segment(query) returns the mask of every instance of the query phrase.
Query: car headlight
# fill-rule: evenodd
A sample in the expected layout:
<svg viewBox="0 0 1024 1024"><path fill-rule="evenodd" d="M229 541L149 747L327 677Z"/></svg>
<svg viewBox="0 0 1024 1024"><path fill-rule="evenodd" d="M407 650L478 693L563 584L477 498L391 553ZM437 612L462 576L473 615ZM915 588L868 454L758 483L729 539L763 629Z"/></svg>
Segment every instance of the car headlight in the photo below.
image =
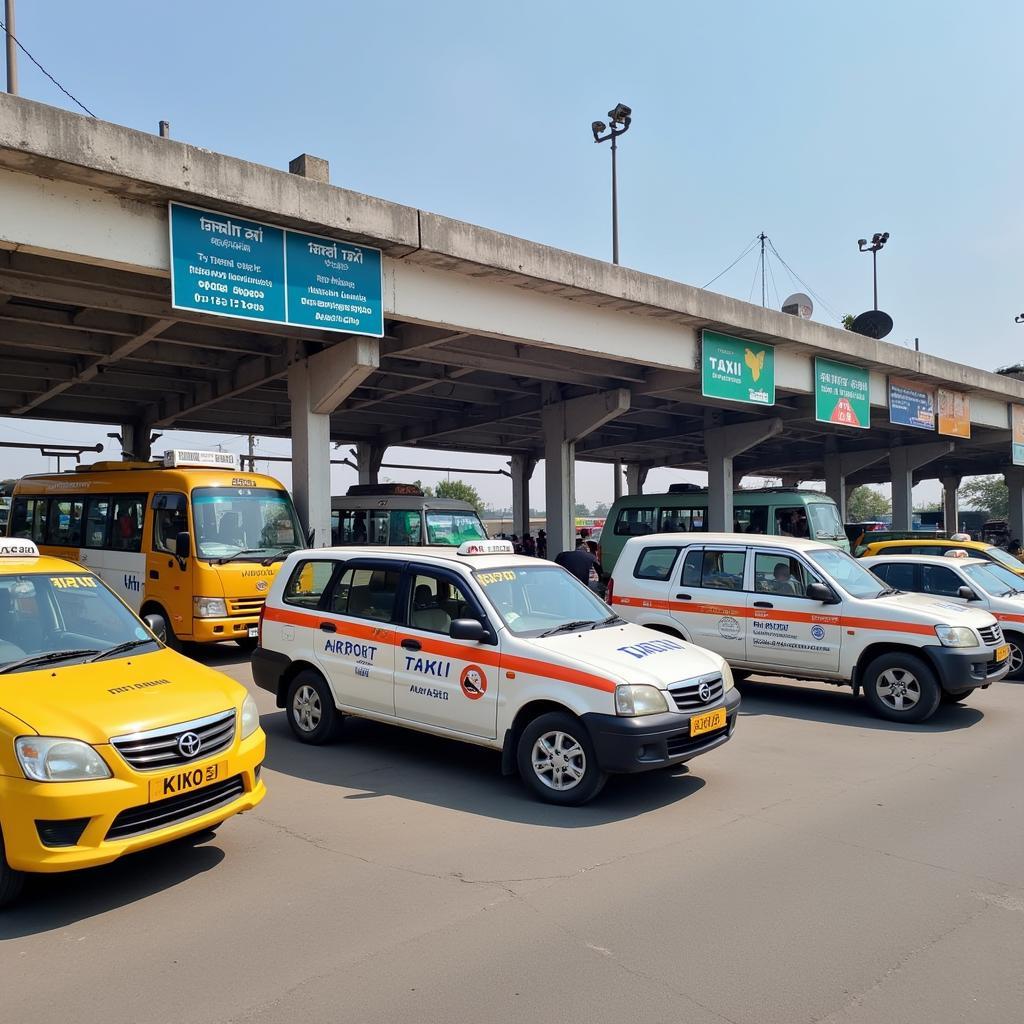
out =
<svg viewBox="0 0 1024 1024"><path fill-rule="evenodd" d="M966 627L955 627L944 625L936 625L935 633L943 646L952 647L975 647L981 644L973 629Z"/></svg>
<svg viewBox="0 0 1024 1024"><path fill-rule="evenodd" d="M624 684L616 687L615 695L616 711L619 716L640 716L660 713L668 711L667 703L661 690L651 685L628 685Z"/></svg>
<svg viewBox="0 0 1024 1024"><path fill-rule="evenodd" d="M227 617L227 610L225 600L221 598L199 597L193 597L194 618L202 618Z"/></svg>
<svg viewBox="0 0 1024 1024"><path fill-rule="evenodd" d="M260 725L260 714L255 700L251 695L247 695L243 703L241 711L241 738L244 739L251 735Z"/></svg>
<svg viewBox="0 0 1024 1024"><path fill-rule="evenodd" d="M92 746L75 739L51 737L23 736L15 740L16 755L27 779L44 782L70 782L109 778L112 774L108 766Z"/></svg>
<svg viewBox="0 0 1024 1024"><path fill-rule="evenodd" d="M726 691L734 687L735 683L731 669L728 663L723 663L720 671L723 679L723 690Z"/></svg>

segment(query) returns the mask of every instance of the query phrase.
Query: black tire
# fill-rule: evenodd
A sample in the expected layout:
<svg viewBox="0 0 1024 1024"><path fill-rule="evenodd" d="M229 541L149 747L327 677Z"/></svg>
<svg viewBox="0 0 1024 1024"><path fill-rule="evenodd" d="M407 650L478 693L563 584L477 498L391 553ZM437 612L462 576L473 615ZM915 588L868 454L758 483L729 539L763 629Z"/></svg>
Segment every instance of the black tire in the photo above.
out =
<svg viewBox="0 0 1024 1024"><path fill-rule="evenodd" d="M520 776L529 789L542 800L564 806L578 806L586 803L598 795L607 780L607 774L599 767L595 749L586 728L579 718L567 712L554 711L544 714L532 720L521 733L517 746L517 764ZM549 769L550 775L534 767L533 747L550 734L548 742L559 761ZM572 775L575 771L582 771L578 781L565 780L566 774ZM568 788L558 789L554 786L571 782Z"/></svg>
<svg viewBox="0 0 1024 1024"><path fill-rule="evenodd" d="M258 645L258 638L243 637L235 640L236 645L245 653L250 653L255 650Z"/></svg>
<svg viewBox="0 0 1024 1024"><path fill-rule="evenodd" d="M21 894L25 884L25 873L10 868L7 861L2 834L0 834L0 908L4 908L15 902Z"/></svg>
<svg viewBox="0 0 1024 1024"><path fill-rule="evenodd" d="M939 706L942 691L932 669L919 657L910 653L898 651L879 656L868 665L863 675L862 684L868 702L876 714L891 721L907 723L920 723L931 717Z"/></svg>
<svg viewBox="0 0 1024 1024"><path fill-rule="evenodd" d="M184 645L174 632L169 615L159 604L145 609L141 614L157 614L161 616L165 624L165 630L163 635L158 634L158 638L169 648L179 653L183 653L184 649Z"/></svg>
<svg viewBox="0 0 1024 1024"><path fill-rule="evenodd" d="M956 694L953 694L943 690L940 699L942 704L951 704L963 702L974 693L975 688Z"/></svg>
<svg viewBox="0 0 1024 1024"><path fill-rule="evenodd" d="M1010 632L1004 634L1004 639L1010 646L1010 670L1005 678L1017 680L1024 678L1024 638L1019 634Z"/></svg>
<svg viewBox="0 0 1024 1024"><path fill-rule="evenodd" d="M311 669L304 669L292 680L287 689L286 710L289 724L296 738L305 743L316 745L322 745L330 742L339 734L342 718L335 705L333 696L325 679L317 672Z"/></svg>

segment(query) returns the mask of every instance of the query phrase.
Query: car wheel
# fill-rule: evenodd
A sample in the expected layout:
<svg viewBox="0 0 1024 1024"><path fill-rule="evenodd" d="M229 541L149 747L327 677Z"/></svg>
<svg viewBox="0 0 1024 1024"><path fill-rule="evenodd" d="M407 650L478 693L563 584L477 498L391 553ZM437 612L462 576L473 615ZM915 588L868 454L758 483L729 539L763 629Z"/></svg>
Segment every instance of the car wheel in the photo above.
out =
<svg viewBox="0 0 1024 1024"><path fill-rule="evenodd" d="M334 739L340 728L341 716L337 709L330 689L323 677L313 670L303 670L289 684L286 704L289 724L296 737L303 742L316 745L322 745Z"/></svg>
<svg viewBox="0 0 1024 1024"><path fill-rule="evenodd" d="M933 670L920 658L909 653L895 652L882 655L872 661L865 670L863 684L867 700L876 714L891 721L917 723L925 721L934 714L940 703L941 691Z"/></svg>
<svg viewBox="0 0 1024 1024"><path fill-rule="evenodd" d="M947 704L959 703L964 701L973 694L976 688L972 688L966 691L955 694L950 693L946 691L942 691L940 699L942 703Z"/></svg>
<svg viewBox="0 0 1024 1024"><path fill-rule="evenodd" d="M520 776L535 795L548 802L563 805L581 805L594 798L602 789L608 776L598 765L596 753L586 728L578 718L566 712L549 712L529 722L520 736L517 748L517 760Z"/></svg>
<svg viewBox="0 0 1024 1024"><path fill-rule="evenodd" d="M0 908L8 906L19 897L23 889L25 880L25 873L11 869L6 859L6 854L2 835L0 835Z"/></svg>
<svg viewBox="0 0 1024 1024"><path fill-rule="evenodd" d="M235 640L236 645L244 652L249 653L255 650L258 645L258 638L243 637Z"/></svg>
<svg viewBox="0 0 1024 1024"><path fill-rule="evenodd" d="M1010 648L1009 659L1009 670L1006 678L1015 679L1024 678L1024 640L1019 634L1007 633L1004 638Z"/></svg>

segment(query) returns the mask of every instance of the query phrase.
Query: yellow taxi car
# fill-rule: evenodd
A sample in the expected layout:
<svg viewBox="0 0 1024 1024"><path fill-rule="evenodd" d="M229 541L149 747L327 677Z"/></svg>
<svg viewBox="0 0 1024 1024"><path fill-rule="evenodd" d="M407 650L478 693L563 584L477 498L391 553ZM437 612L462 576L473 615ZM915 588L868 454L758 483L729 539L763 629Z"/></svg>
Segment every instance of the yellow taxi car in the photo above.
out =
<svg viewBox="0 0 1024 1024"><path fill-rule="evenodd" d="M266 794L258 773L266 751L256 703L242 685L165 647L157 638L162 625L154 615L144 624L100 579L73 562L41 555L32 541L0 537L0 906L18 897L26 873L58 872L108 863L123 855L216 827L231 815L254 808Z"/></svg>
<svg viewBox="0 0 1024 1024"><path fill-rule="evenodd" d="M1019 576L1024 577L1024 563L995 545L974 541L962 541L940 538L932 539L916 538L918 539L885 540L859 545L856 550L857 557L872 557L884 555L925 555L940 556L954 550L966 551L969 557L983 558L1000 565Z"/></svg>

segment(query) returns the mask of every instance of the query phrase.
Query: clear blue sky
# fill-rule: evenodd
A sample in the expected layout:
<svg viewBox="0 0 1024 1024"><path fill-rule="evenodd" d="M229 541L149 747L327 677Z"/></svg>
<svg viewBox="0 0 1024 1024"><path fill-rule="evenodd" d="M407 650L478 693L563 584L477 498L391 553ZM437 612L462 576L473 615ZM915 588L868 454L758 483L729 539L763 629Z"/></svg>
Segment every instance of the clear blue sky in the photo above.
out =
<svg viewBox="0 0 1024 1024"><path fill-rule="evenodd" d="M620 149L621 248L623 264L700 286L715 277L761 229L836 314L870 308L870 257L857 252L856 239L884 229L893 236L879 258L880 304L896 321L891 340L989 368L1024 358L1024 327L1012 321L1024 308L1021 103L1024 98L1024 4L1005 2L718 3L662 2L607 3L351 2L177 2L173 4L20 2L17 34L51 72L101 118L152 131L167 118L177 139L282 168L303 150L329 158L333 183L601 258L609 256L608 151L593 144L588 125L620 100L634 107L634 122ZM64 107L72 104L22 57L21 90L25 96ZM747 300L756 268L751 255L713 286ZM580 467L579 497L590 503L607 495L607 471ZM773 267L779 298L796 289L779 265ZM497 503L507 503L507 487L494 481L481 489ZM815 319L833 320L819 303Z"/></svg>

